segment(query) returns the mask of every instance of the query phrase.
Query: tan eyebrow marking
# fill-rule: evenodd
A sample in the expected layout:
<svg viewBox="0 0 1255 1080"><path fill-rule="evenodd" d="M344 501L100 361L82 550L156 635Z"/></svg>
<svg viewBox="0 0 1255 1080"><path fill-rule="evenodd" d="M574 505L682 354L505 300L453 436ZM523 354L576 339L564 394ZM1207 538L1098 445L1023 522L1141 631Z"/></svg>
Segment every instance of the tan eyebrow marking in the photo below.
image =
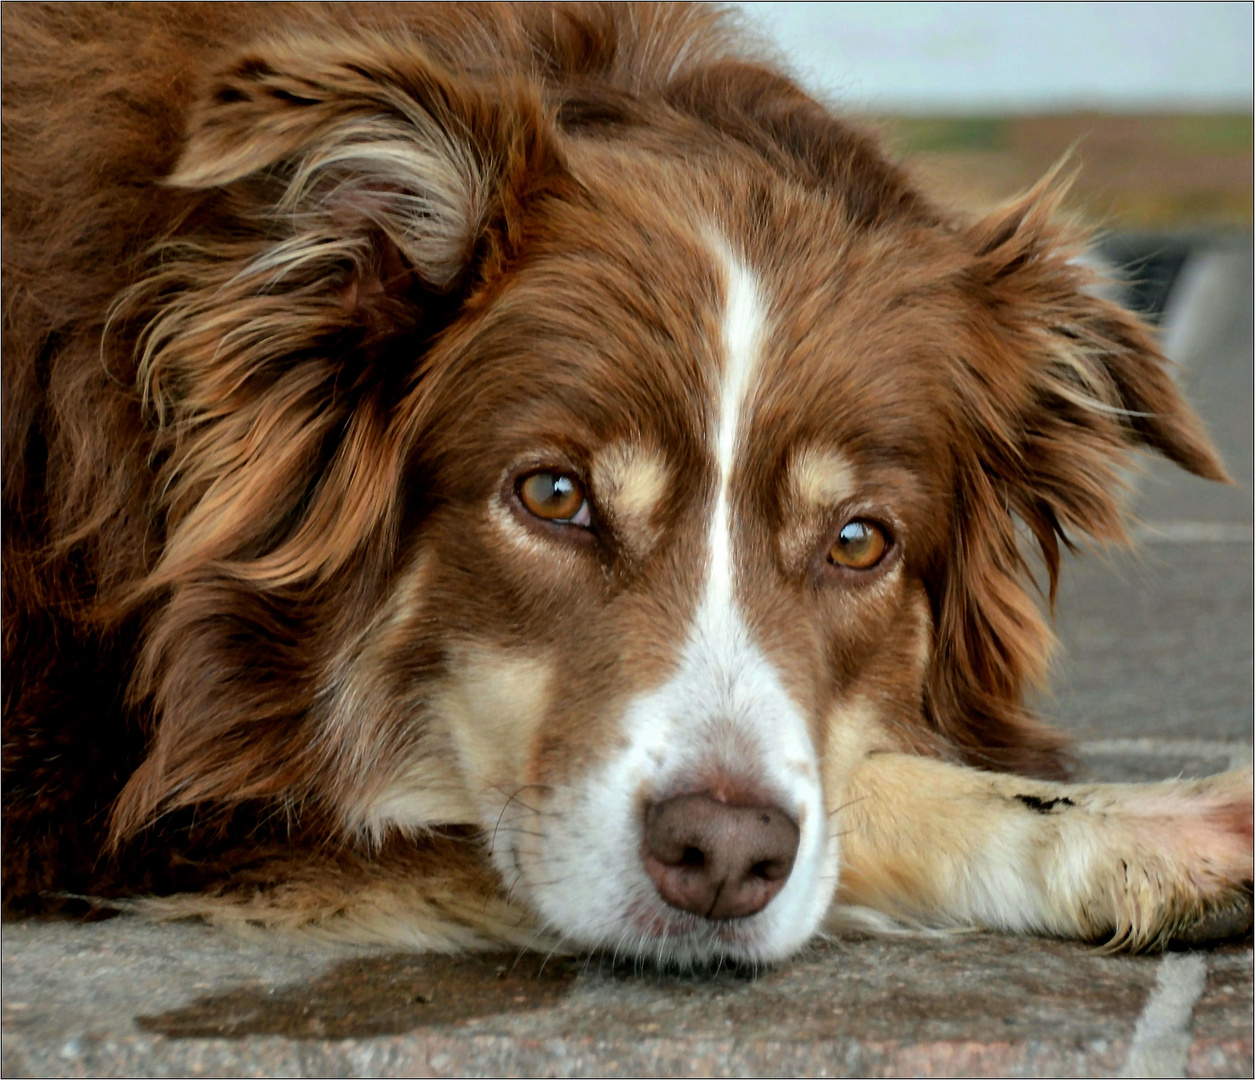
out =
<svg viewBox="0 0 1255 1080"><path fill-rule="evenodd" d="M645 555L658 540L658 530L653 518L658 505L665 494L669 478L667 468L660 456L651 450L634 443L616 443L601 451L594 460L592 470L594 492L603 509L637 555Z"/></svg>
<svg viewBox="0 0 1255 1080"><path fill-rule="evenodd" d="M824 511L853 496L857 492L854 467L841 452L809 446L794 451L786 468L786 490L789 495L786 506L785 523L778 536L779 552L784 565L794 572L800 571L810 557L812 547L820 538Z"/></svg>
<svg viewBox="0 0 1255 1080"><path fill-rule="evenodd" d="M794 455L789 467L789 487L797 499L807 508L835 506L855 493L855 477L854 468L846 457L838 451L824 450L808 446Z"/></svg>
<svg viewBox="0 0 1255 1080"><path fill-rule="evenodd" d="M933 647L933 638L935 630L931 612L926 595L921 591L916 598L915 605L918 623L918 638L916 655L921 675L927 672L931 663Z"/></svg>

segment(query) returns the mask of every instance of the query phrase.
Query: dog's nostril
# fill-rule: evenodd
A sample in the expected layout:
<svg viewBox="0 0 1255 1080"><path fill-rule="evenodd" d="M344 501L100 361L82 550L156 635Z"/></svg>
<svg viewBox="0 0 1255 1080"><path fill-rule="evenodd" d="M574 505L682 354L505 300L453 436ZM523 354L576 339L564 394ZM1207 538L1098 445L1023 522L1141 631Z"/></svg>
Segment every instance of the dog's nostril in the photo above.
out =
<svg viewBox="0 0 1255 1080"><path fill-rule="evenodd" d="M688 794L651 805L646 812L643 861L662 898L672 906L716 920L748 916L762 910L781 889L795 860L799 835L796 823L779 807L734 807L703 794Z"/></svg>

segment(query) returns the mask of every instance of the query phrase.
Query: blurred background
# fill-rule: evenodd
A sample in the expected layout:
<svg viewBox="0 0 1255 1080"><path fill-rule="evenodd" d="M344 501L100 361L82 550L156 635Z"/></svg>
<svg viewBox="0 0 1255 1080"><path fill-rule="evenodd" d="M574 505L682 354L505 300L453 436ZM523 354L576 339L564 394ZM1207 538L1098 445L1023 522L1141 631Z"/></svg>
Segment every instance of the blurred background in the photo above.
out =
<svg viewBox="0 0 1255 1080"><path fill-rule="evenodd" d="M935 189L953 202L976 209L1024 190L1073 146L1082 168L1074 194L1075 205L1096 221L1121 230L1250 229L1252 218L1252 4L1241 3L741 3L752 26L777 47L804 84L846 113L871 119Z"/></svg>

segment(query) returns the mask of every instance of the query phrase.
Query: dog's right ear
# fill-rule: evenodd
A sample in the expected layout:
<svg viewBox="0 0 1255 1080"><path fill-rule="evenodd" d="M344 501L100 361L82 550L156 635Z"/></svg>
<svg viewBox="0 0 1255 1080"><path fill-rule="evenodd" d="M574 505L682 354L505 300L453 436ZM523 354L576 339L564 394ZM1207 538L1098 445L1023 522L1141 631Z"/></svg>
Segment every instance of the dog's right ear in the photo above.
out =
<svg viewBox="0 0 1255 1080"><path fill-rule="evenodd" d="M354 760L317 729L317 708L328 679L324 636L371 609L370 590L390 572L405 507L410 450L422 433L437 335L518 252L532 200L567 184L552 128L532 83L480 71L470 78L443 68L413 38L355 36L351 39L310 38L253 49L212 82L192 114L184 152L166 185L183 205L172 237L157 249L151 270L115 313L116 326L140 326L136 380L153 418L152 457L159 467L153 511L161 522L159 558L130 594L131 603L154 602L131 695L150 703L155 725L148 755L114 808L113 836L122 839L167 809L202 802L266 798L327 800L318 778L338 777L310 747L334 761Z"/></svg>
<svg viewBox="0 0 1255 1080"><path fill-rule="evenodd" d="M253 211L292 233L266 258L266 270L278 280L284 274L304 275L312 263L350 259L355 276L345 284L341 297L351 306L374 295L404 292L403 272L411 269L420 286L447 291L466 273L484 230L499 225L508 243L519 216L515 200L540 177L554 175L559 160L535 89L517 78L461 77L425 55L417 42L358 36L342 42L303 39L250 50L215 79L194 111L184 152L168 184L185 189L228 189L254 203Z"/></svg>
<svg viewBox="0 0 1255 1080"><path fill-rule="evenodd" d="M452 73L430 58L415 39L355 36L350 39L300 39L252 49L211 82L191 114L185 148L167 184L189 194L178 238L163 245L153 272L133 291L123 314L146 325L139 347L138 386L158 420L169 528L162 558L145 583L145 592L169 586L193 566L234 560L247 550L257 580L259 550L288 584L312 572L322 579L365 539L344 535L351 522L381 515L383 507L338 508L314 529L319 500L308 501L292 542L275 544L294 519L280 516L288 493L335 489L325 470L353 445L359 423L386 424L391 442L404 427L398 412L401 370L380 353L401 332L429 340L477 283L517 251L530 198L561 184L565 175L551 126L534 86L515 77ZM369 460L350 463L357 481L341 488L345 493L395 492L397 478L363 476L393 467L402 448L396 444ZM287 450L264 449L250 432L261 417L288 419ZM223 491L266 484L230 500L248 520L234 520ZM267 452L277 459L267 467L254 460Z"/></svg>

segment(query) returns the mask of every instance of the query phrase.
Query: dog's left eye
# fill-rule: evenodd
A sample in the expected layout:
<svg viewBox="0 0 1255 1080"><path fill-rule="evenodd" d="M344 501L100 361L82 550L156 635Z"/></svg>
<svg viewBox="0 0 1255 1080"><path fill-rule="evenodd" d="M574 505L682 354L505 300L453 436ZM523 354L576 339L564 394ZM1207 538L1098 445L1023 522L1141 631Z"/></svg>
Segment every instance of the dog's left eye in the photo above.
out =
<svg viewBox="0 0 1255 1080"><path fill-rule="evenodd" d="M863 519L855 519L844 525L829 552L829 558L835 564L857 570L867 570L877 565L884 556L889 546L888 536L878 525Z"/></svg>
<svg viewBox="0 0 1255 1080"><path fill-rule="evenodd" d="M582 486L575 478L562 473L542 471L528 475L519 481L517 491L520 502L527 511L540 519L554 523L588 527L591 523L590 508Z"/></svg>

